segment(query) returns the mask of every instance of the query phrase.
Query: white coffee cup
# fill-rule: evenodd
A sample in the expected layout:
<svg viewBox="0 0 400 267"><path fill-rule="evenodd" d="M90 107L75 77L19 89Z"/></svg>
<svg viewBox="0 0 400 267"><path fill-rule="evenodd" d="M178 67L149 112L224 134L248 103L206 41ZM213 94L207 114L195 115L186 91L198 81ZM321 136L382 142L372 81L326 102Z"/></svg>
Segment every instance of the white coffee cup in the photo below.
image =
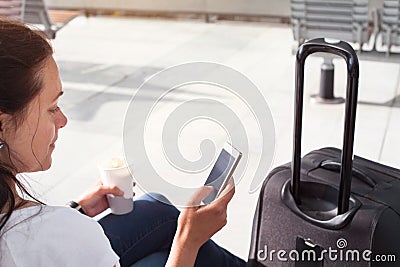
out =
<svg viewBox="0 0 400 267"><path fill-rule="evenodd" d="M107 197L112 214L120 215L128 213L133 210L133 178L129 171L129 169L125 162L122 158L115 157L108 160L105 160L99 163L98 167L100 172L100 176L103 184L110 186L116 186L125 193L123 196L115 196L111 194L108 194Z"/></svg>

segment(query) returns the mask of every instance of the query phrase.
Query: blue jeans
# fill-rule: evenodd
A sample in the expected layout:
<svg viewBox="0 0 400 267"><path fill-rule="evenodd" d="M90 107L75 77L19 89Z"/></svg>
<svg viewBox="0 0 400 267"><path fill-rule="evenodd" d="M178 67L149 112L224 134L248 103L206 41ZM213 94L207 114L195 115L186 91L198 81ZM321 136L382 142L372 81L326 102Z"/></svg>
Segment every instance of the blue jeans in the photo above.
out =
<svg viewBox="0 0 400 267"><path fill-rule="evenodd" d="M177 226L177 220L179 212L175 207L158 201L147 194L134 201L134 208L132 212L124 215L116 215L110 214L99 220L99 222L109 240L114 251L119 255L121 266L147 266L156 267L165 265ZM195 266L212 266L216 267L231 266L246 266L245 262L219 246L209 239L199 250Z"/></svg>

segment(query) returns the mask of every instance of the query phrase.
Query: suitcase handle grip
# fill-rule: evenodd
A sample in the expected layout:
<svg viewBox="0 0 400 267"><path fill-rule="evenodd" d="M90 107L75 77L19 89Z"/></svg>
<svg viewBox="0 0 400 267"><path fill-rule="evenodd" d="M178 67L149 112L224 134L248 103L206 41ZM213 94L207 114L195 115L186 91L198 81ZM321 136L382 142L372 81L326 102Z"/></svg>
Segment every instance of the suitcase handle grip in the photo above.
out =
<svg viewBox="0 0 400 267"><path fill-rule="evenodd" d="M369 186L373 188L374 187L377 185L377 182L372 178L359 169L353 166L352 172L352 176L359 179L359 180L363 182ZM340 162L333 161L329 160L326 160L321 163L320 167L324 169L336 172L340 172L340 168L341 166Z"/></svg>
<svg viewBox="0 0 400 267"><path fill-rule="evenodd" d="M349 207L350 192L351 186L351 178L353 155L353 148L358 88L359 66L358 59L354 49L348 43L341 41L332 41L322 38L318 38L306 42L299 47L296 56L295 106L294 139L294 145L292 163L292 178L291 189L294 199L297 204L301 204L300 197L300 187L301 151L302 117L303 109L304 81L304 66L306 58L310 55L317 52L323 52L337 55L345 59L347 66L347 85L345 111L345 122L344 129L343 146L341 158L340 181L340 188L338 200L338 215L342 214L348 211Z"/></svg>

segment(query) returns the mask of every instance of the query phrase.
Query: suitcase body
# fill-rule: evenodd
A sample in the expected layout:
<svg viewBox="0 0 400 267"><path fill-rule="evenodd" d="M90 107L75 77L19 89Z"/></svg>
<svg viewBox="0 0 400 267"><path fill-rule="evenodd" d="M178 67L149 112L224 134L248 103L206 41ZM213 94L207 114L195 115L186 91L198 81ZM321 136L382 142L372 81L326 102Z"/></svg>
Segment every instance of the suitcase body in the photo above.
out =
<svg viewBox="0 0 400 267"><path fill-rule="evenodd" d="M356 211L349 223L339 229L317 225L306 220L288 208L282 199L283 189L291 179L291 163L278 167L271 172L263 184L254 219L251 248L249 260L249 266L400 266L400 200L400 171L356 156L353 165L368 175L368 180L361 179L354 174L352 184L352 195L360 202L360 206ZM303 158L301 178L303 182L314 182L328 185L338 191L340 178L337 170L328 170L320 165L327 161L340 161L341 150L331 148L324 148L309 153ZM316 250L317 262L303 262L299 260L308 260L308 252L304 252L305 257L296 258L296 250L300 255L303 251L312 250L304 244L308 240L312 245L317 245L320 251ZM385 261L375 261L376 255L384 255ZM285 251L285 255L277 256L280 250ZM326 250L321 262L321 250ZM336 202L336 195L331 199Z"/></svg>
<svg viewBox="0 0 400 267"><path fill-rule="evenodd" d="M351 47L344 43L331 44L322 39L316 39L308 42L298 49L296 67L296 100L293 161L272 170L262 185L254 219L248 266L365 266L400 266L400 171L356 156L353 161L353 145L358 79L358 63L352 65L357 59ZM311 152L300 160L301 148L302 106L304 65L305 57L314 52L333 52L344 57L348 66L348 83L344 140L343 149L325 148Z"/></svg>

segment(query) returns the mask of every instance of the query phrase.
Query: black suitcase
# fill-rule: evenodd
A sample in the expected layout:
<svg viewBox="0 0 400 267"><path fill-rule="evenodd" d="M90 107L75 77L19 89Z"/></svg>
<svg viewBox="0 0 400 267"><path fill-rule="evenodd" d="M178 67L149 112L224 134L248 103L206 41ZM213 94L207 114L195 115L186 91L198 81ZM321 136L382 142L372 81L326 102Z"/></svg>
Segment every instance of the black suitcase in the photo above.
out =
<svg viewBox="0 0 400 267"><path fill-rule="evenodd" d="M331 43L321 39L314 39L303 44L299 49L296 56L296 98L293 161L272 170L262 185L253 223L252 236L248 266L400 266L400 171L356 156L353 161L353 146L358 84L358 59L352 47L344 42ZM307 56L316 52L334 53L346 59L348 74L345 113L345 126L342 151L334 148L325 148L311 152L301 159L301 140L303 97L304 64Z"/></svg>

